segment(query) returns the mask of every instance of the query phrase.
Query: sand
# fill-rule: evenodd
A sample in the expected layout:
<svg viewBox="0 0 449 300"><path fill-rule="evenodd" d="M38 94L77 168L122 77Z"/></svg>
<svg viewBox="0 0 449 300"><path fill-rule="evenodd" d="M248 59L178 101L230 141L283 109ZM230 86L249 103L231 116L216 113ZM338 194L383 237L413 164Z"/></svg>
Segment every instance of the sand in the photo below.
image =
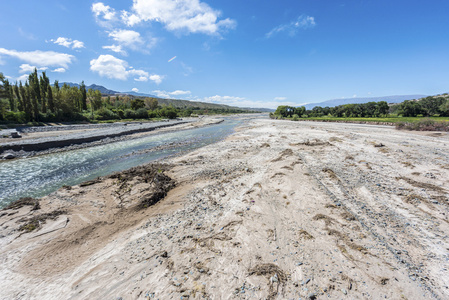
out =
<svg viewBox="0 0 449 300"><path fill-rule="evenodd" d="M31 206L0 211L0 299L346 299L449 299L448 181L449 175L449 138L447 134L398 131L392 127L354 124L314 123L258 119L249 122L226 140L168 160L113 177L105 177L85 185L63 188L40 200L40 208L35 210ZM46 213L51 215L40 228L29 232L18 230L32 217ZM146 208L140 204L145 199L152 199L161 186L170 191L159 202Z"/></svg>

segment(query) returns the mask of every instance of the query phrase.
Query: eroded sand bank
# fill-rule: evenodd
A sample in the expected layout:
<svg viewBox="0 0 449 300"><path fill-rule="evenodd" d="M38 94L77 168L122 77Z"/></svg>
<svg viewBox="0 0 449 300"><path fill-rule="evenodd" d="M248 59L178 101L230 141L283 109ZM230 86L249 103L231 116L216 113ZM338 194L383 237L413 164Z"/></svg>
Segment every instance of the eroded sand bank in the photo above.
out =
<svg viewBox="0 0 449 300"><path fill-rule="evenodd" d="M295 299L301 298L396 299L445 299L449 297L447 269L449 265L448 217L449 139L447 134L401 132L389 127L347 124L294 122L271 120L253 120L226 140L169 160L162 165L143 167L137 171L100 179L87 185L62 189L40 200L40 209L29 205L18 209L1 211L0 224L0 299L156 299ZM28 233L17 230L31 218L45 213L49 216L42 228ZM142 199L151 199L162 186L162 193L172 188L162 200L147 208L141 206Z"/></svg>

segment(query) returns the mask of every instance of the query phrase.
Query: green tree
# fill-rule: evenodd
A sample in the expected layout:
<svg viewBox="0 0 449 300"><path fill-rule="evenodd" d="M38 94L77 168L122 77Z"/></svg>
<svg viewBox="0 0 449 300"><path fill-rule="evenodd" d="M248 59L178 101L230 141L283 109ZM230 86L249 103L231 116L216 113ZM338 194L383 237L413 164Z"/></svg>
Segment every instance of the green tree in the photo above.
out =
<svg viewBox="0 0 449 300"><path fill-rule="evenodd" d="M82 96L82 110L87 110L87 94L86 87L84 81L82 81L80 85L80 89Z"/></svg>
<svg viewBox="0 0 449 300"><path fill-rule="evenodd" d="M158 106L158 100L156 98L152 98L148 97L144 99L145 105L148 109L153 110L155 110Z"/></svg>
<svg viewBox="0 0 449 300"><path fill-rule="evenodd" d="M398 113L404 117L415 117L424 112L420 103L416 101L407 100L401 103L399 108Z"/></svg>
<svg viewBox="0 0 449 300"><path fill-rule="evenodd" d="M90 102L91 107L92 111L94 111L100 109L102 106L102 98L101 93L99 90L89 89L87 93L87 98Z"/></svg>

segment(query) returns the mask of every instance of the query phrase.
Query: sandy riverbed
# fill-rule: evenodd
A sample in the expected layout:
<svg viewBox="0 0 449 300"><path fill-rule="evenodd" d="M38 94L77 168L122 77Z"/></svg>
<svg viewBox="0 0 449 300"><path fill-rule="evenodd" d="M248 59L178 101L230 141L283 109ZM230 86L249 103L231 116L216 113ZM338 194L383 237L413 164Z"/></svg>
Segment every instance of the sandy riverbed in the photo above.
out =
<svg viewBox="0 0 449 300"><path fill-rule="evenodd" d="M112 177L103 178L89 185L64 188L40 200L40 209L32 210L33 206L0 211L0 299L6 299L280 299L343 299L449 299L448 180L449 176L449 135L433 133L419 134L397 131L391 127L349 124L295 122L272 120L253 120L226 140L169 160L162 165L144 167ZM26 233L17 229L32 217L54 212L40 230ZM160 202L146 209L139 204L144 199L153 199L162 185L166 189L174 186Z"/></svg>

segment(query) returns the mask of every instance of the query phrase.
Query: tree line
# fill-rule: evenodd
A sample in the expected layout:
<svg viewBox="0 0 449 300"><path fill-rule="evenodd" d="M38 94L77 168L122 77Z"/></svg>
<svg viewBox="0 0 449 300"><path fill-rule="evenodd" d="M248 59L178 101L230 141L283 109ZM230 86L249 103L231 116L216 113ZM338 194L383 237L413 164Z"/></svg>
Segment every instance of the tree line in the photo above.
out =
<svg viewBox="0 0 449 300"><path fill-rule="evenodd" d="M20 81L13 84L0 73L0 122L5 123L52 122L58 122L131 119L168 118L184 117L198 114L235 113L242 113L248 111L237 109L204 109L197 107L176 108L172 106L160 106L157 98L148 97L144 98L134 98L127 95L103 96L100 91L92 89L87 90L83 80L79 86L70 86L64 83L61 87L56 79L52 86L45 72L39 76L36 68L28 77L24 84Z"/></svg>
<svg viewBox="0 0 449 300"><path fill-rule="evenodd" d="M400 115L404 117L431 116L449 116L449 99L445 93L441 96L433 96L424 98L418 101L414 100L407 100L399 104L390 106L387 102L383 101L377 102L371 102L359 104L348 104L331 107L324 107L316 106L312 109L307 111L305 107L279 106L274 113L269 115L273 118L292 118L296 119L312 117L321 117L328 116L340 118L351 118L358 117L363 118L382 117L386 117L391 114Z"/></svg>

